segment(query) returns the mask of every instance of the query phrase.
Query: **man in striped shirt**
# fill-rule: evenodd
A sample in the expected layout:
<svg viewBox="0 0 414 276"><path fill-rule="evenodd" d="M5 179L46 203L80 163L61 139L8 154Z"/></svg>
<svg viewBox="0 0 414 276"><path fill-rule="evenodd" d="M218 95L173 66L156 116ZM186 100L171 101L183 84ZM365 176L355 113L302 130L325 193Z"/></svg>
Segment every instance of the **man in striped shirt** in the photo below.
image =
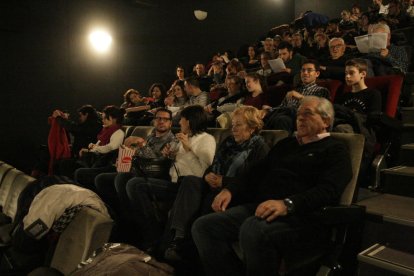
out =
<svg viewBox="0 0 414 276"><path fill-rule="evenodd" d="M277 107L270 109L264 120L265 120L265 129L281 129L286 130L292 133L294 129L294 123L296 119L296 112L300 104L300 100L306 96L312 96L323 97L329 100L330 96L329 90L316 84L316 81L320 73L320 66L318 61L314 60L305 60L301 69L301 78L302 84L294 90L288 92L281 104Z"/></svg>

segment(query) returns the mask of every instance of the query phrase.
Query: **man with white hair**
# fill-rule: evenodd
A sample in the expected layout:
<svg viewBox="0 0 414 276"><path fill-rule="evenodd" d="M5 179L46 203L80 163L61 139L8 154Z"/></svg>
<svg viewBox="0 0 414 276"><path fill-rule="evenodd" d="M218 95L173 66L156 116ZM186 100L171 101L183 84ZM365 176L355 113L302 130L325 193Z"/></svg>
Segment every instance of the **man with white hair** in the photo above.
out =
<svg viewBox="0 0 414 276"><path fill-rule="evenodd" d="M388 67L390 68L385 68L379 72L377 70L381 68L376 64L375 65L375 60L370 59L373 61L374 68L376 75L380 75L389 74L395 73L395 70L406 74L408 67L408 58L407 53L404 47L398 46L391 43L391 34L390 29L388 25L383 23L373 24L369 29L369 33L387 33L387 47L381 50L377 53L371 53L366 57L372 57L377 58L382 62L381 67Z"/></svg>
<svg viewBox="0 0 414 276"><path fill-rule="evenodd" d="M321 71L321 75L320 78L325 79L334 79L342 81L344 80L345 74L344 76L345 63L347 59L345 56L346 46L345 41L339 37L335 37L329 40L329 48L330 56L326 59L320 61L321 65L320 67Z"/></svg>
<svg viewBox="0 0 414 276"><path fill-rule="evenodd" d="M227 185L214 199L212 208L215 212L199 218L193 224L192 235L198 250L206 275L278 275L280 256L292 256L306 248L312 248L315 244L326 243L329 239L329 229L308 216L313 212L319 210L325 205L338 204L340 196L352 176L351 162L347 146L329 135L334 116L333 107L329 100L309 95L303 99L297 113L297 137L289 137L277 143L263 160L252 166L236 185ZM232 250L232 244L238 240L243 254L244 266ZM229 209L230 203L243 202Z"/></svg>

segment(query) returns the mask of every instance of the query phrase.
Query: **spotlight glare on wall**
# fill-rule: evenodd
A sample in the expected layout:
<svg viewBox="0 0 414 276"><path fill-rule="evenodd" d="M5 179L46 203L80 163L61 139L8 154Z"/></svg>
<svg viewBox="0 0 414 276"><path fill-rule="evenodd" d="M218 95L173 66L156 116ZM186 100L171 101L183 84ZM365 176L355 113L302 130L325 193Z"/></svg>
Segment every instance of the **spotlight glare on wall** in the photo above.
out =
<svg viewBox="0 0 414 276"><path fill-rule="evenodd" d="M112 38L110 34L106 31L102 30L96 30L92 32L91 32L89 36L89 40L92 46L96 51L100 53L104 53L108 51L110 47L112 42Z"/></svg>

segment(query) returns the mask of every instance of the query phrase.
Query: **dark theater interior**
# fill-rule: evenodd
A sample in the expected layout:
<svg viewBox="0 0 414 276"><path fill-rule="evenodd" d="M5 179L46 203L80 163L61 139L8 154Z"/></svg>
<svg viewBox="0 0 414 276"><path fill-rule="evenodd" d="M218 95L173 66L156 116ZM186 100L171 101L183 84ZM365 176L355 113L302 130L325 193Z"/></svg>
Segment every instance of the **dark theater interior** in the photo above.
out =
<svg viewBox="0 0 414 276"><path fill-rule="evenodd" d="M408 0L108 0L0 1L1 96L0 104L0 275L280 275L414 275L414 0Z"/></svg>

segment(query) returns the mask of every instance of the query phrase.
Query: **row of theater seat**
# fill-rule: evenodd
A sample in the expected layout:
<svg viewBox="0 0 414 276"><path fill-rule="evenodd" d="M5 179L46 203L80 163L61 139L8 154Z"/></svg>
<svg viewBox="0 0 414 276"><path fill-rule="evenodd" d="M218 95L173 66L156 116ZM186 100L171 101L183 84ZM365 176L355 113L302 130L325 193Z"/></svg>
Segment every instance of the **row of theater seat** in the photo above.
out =
<svg viewBox="0 0 414 276"><path fill-rule="evenodd" d="M42 267L34 270L29 275L33 276L40 275L49 275L51 269L56 270L66 275L75 270L78 264L88 258L94 250L100 247L109 240L110 233L113 225L112 221L93 209L87 208L83 208L60 236L50 263L46 264L49 267ZM36 185L36 180L11 166L0 161L0 188L2 201L0 203L6 211L6 214L13 219L17 211L19 194L29 185ZM354 175L353 180L344 193L341 202L347 205L351 204L354 194L354 190L362 151L363 139L361 135L353 134L332 134L337 138L343 140L349 148L352 159ZM286 131L276 130L263 130L260 134L270 146L272 146L288 135ZM129 127L124 127L127 136L132 135L136 136L147 137L153 129L152 127ZM228 129L221 129L211 128L207 131L214 136L218 144L232 132Z"/></svg>
<svg viewBox="0 0 414 276"><path fill-rule="evenodd" d="M65 275L75 270L77 266L80 262L85 260L98 248L108 241L113 225L113 221L97 211L85 206L75 217L60 236L50 262L45 264L49 268L41 268L37 269L28 275L47 275L47 269L53 268ZM0 161L0 201L1 211L0 216L1 220L0 225L0 235L1 243L0 247L3 259L8 258L7 249L11 244L11 236L13 229L17 226L16 217L20 205L19 198L25 188L38 183L36 179L22 172L7 163ZM10 269L18 268L21 264L19 259L13 259L6 262L10 264Z"/></svg>

